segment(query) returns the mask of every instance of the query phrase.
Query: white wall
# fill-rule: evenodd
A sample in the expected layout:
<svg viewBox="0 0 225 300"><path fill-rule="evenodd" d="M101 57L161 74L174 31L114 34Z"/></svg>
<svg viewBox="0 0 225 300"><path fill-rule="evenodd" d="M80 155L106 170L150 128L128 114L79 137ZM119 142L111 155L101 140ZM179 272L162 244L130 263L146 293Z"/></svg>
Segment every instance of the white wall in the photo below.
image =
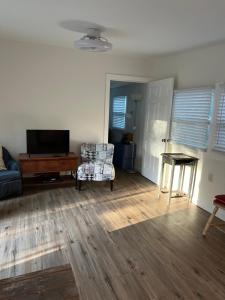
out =
<svg viewBox="0 0 225 300"><path fill-rule="evenodd" d="M195 50L188 51L184 53L155 58L151 58L149 61L149 68L151 71L151 75L155 78L162 78L174 76L175 80L175 88L183 88L207 86L214 86L216 82L225 82L225 43L224 43ZM207 152L195 151L183 146L172 146L172 151L179 152L179 151L198 156L200 158L196 186L196 190L194 200L199 206L209 211L212 211L212 202L213 196L220 193L225 194L225 154L213 151L210 148ZM225 214L221 213L219 215L225 219Z"/></svg>
<svg viewBox="0 0 225 300"><path fill-rule="evenodd" d="M71 135L71 150L78 151L78 147L81 142L99 142L103 141L104 128L104 114L106 73L146 76L148 72L146 62L139 58L116 56L109 54L104 54L84 53L77 50L28 43L0 40L0 144L4 145L15 155L26 150L25 130L29 128L34 129L70 129Z"/></svg>

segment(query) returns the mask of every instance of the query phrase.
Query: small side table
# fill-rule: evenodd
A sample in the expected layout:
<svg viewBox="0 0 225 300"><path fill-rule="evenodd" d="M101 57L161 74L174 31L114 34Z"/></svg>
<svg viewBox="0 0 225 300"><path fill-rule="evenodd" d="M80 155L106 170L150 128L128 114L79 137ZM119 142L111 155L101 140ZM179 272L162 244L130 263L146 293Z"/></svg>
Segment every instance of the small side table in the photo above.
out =
<svg viewBox="0 0 225 300"><path fill-rule="evenodd" d="M162 166L161 170L160 187L160 193L161 191L163 186L164 180L164 174L165 164L168 164L172 166L170 179L169 190L169 206L171 201L172 195L172 191L174 176L175 166L180 166L179 178L178 187L179 192L181 193L183 189L183 185L185 172L185 168L186 166L190 166L191 168L191 172L189 180L189 184L188 195L189 200L192 200L194 190L196 175L197 170L198 158L187 155L183 153L162 153Z"/></svg>

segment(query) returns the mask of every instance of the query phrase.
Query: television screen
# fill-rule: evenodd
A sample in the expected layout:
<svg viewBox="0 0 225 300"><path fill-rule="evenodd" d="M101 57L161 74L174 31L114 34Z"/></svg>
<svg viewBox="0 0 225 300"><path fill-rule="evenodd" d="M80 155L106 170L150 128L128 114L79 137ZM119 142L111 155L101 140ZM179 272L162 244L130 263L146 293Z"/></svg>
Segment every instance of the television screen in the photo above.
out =
<svg viewBox="0 0 225 300"><path fill-rule="evenodd" d="M27 153L30 154L58 154L69 153L69 130L27 130Z"/></svg>

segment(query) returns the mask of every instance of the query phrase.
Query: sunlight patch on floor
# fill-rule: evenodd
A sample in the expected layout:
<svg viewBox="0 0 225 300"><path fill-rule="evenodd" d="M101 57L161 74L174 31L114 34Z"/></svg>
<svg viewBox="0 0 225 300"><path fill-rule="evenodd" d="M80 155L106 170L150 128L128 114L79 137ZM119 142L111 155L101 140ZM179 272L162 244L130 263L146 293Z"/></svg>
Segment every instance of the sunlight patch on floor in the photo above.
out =
<svg viewBox="0 0 225 300"><path fill-rule="evenodd" d="M170 207L168 206L168 202L165 196L161 195L160 198L148 199L148 195L146 195L142 194L142 199L137 199L133 197L119 199L118 197L116 203L111 202L109 203L105 203L102 207L101 211L98 216L101 223L103 223L107 231L111 232L115 230L121 229L135 224L166 215L179 211L188 209L189 205L187 199L182 198L172 199Z"/></svg>
<svg viewBox="0 0 225 300"><path fill-rule="evenodd" d="M20 264L39 258L43 256L54 252L61 251L65 246L54 243L46 243L46 244L39 246L36 247L32 249L27 249L27 251L24 251L16 255L16 258L13 254L12 252L11 257L12 257L9 261L3 262L5 263L0 264L0 270L2 271L11 267L13 267L19 264Z"/></svg>

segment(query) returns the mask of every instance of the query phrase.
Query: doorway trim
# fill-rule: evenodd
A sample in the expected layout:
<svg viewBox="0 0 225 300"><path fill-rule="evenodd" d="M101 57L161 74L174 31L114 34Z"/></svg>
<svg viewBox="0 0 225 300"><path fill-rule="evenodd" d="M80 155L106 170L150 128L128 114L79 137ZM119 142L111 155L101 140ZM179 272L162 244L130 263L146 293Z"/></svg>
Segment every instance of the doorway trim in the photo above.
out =
<svg viewBox="0 0 225 300"><path fill-rule="evenodd" d="M128 75L112 74L108 73L106 74L105 93L104 111L104 115L103 134L103 141L104 143L108 143L108 138L109 120L109 116L110 98L110 82L113 81L120 81L138 83L147 83L153 80L149 77L136 76Z"/></svg>

